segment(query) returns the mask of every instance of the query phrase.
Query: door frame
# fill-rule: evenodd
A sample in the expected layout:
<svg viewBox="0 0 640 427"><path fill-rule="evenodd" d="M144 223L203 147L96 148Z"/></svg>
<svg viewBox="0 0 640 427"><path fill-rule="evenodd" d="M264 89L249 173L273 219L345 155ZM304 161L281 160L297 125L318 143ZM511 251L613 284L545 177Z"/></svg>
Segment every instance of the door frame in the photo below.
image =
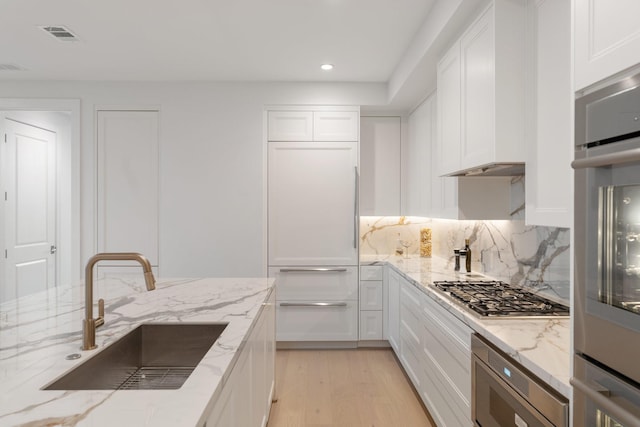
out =
<svg viewBox="0 0 640 427"><path fill-rule="evenodd" d="M69 283L56 282L57 286L66 286L78 284L82 277L81 264L81 205L80 201L81 195L81 155L80 151L81 125L81 99L33 99L11 98L0 98L0 111L51 112L65 112L70 114L70 135L68 160L71 167L70 187L67 191L70 195L69 200L58 200L56 207L56 235L59 242L61 238L61 222L66 221L69 225L69 231L64 239L69 243L69 249L63 251L68 257L56 257L56 274L59 275L63 268L69 272ZM56 157L56 165L60 163L61 150L57 150ZM58 194L63 183L57 180L56 185L56 190ZM4 225L0 229L0 239L4 240ZM0 211L0 222L4 224L4 213ZM1 256L0 261L4 269L4 256ZM64 213L63 205L66 209L67 214Z"/></svg>

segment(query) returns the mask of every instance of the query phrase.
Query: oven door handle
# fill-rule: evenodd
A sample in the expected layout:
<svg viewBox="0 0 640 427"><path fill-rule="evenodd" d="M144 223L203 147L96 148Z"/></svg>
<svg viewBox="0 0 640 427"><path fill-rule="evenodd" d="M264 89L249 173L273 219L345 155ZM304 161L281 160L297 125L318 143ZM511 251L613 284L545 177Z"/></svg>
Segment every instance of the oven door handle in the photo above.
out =
<svg viewBox="0 0 640 427"><path fill-rule="evenodd" d="M571 378L570 383L608 413L607 414L626 427L640 427L640 410L636 410L630 405L621 406L617 404L609 397L610 393L608 389L597 383L598 389L591 387L583 381L576 378ZM626 403L627 401L621 396L614 397Z"/></svg>
<svg viewBox="0 0 640 427"><path fill-rule="evenodd" d="M600 155L592 157L574 160L571 164L573 169L582 169L596 167L609 166L640 161L640 148L633 148L635 149L624 150L624 151Z"/></svg>

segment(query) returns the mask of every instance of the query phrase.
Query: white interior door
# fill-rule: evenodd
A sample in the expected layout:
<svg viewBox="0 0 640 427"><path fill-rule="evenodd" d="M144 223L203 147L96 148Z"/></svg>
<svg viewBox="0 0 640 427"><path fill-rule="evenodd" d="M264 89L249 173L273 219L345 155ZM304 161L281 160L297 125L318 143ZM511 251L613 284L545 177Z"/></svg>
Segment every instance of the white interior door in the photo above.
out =
<svg viewBox="0 0 640 427"><path fill-rule="evenodd" d="M44 290L55 285L56 193L55 181L56 177L56 133L10 119L4 118L5 143L3 153L3 179L5 195L4 221L5 241L4 285L0 287L2 302L11 299Z"/></svg>

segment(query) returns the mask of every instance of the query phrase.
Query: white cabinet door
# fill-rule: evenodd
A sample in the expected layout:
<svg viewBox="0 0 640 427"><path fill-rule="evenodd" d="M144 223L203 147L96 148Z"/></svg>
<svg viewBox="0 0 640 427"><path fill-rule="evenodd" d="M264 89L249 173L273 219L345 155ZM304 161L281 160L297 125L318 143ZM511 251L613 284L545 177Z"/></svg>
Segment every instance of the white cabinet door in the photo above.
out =
<svg viewBox="0 0 640 427"><path fill-rule="evenodd" d="M326 142L294 143L270 142L268 149L268 214L269 266L357 265L358 258L357 243L358 224L356 192L357 180L357 142Z"/></svg>
<svg viewBox="0 0 640 427"><path fill-rule="evenodd" d="M360 122L361 129L360 152L360 215L395 216L400 215L401 174L401 117L361 117Z"/></svg>
<svg viewBox="0 0 640 427"><path fill-rule="evenodd" d="M407 149L403 151L404 164L407 169L406 174L407 195L403 214L415 216L430 216L432 207L431 194L432 164L431 151L436 142L434 137L436 133L435 129L436 97L431 95L408 117L408 140Z"/></svg>
<svg viewBox="0 0 640 427"><path fill-rule="evenodd" d="M570 165L573 154L573 91L571 85L571 30L567 23L571 21L571 0L538 0L528 3L528 40L529 70L527 105L527 128L526 193L526 223L534 225L564 227L570 227L572 222L571 213L573 174Z"/></svg>
<svg viewBox="0 0 640 427"><path fill-rule="evenodd" d="M267 132L269 141L281 141L304 142L313 140L313 112L309 111L268 111L268 128Z"/></svg>
<svg viewBox="0 0 640 427"><path fill-rule="evenodd" d="M146 256L153 266L158 266L159 249L158 245L159 237L159 179L158 156L159 144L157 111L97 111L98 175L98 250L102 252L139 252Z"/></svg>
<svg viewBox="0 0 640 427"><path fill-rule="evenodd" d="M301 267L269 267L269 277L276 278L277 300L333 301L358 300L358 278L356 266L341 266L339 267L323 267L319 268Z"/></svg>
<svg viewBox="0 0 640 427"><path fill-rule="evenodd" d="M358 141L359 131L358 120L360 114L356 111L315 111L313 114L313 141Z"/></svg>
<svg viewBox="0 0 640 427"><path fill-rule="evenodd" d="M441 175L460 170L460 159L461 117L460 113L461 103L460 50L459 42L456 42L438 63L437 72L438 102L438 158L436 174Z"/></svg>
<svg viewBox="0 0 640 427"><path fill-rule="evenodd" d="M382 281L360 281L360 311L369 310L383 310L383 288Z"/></svg>
<svg viewBox="0 0 640 427"><path fill-rule="evenodd" d="M383 311L360 311L359 338L361 340L383 340Z"/></svg>
<svg viewBox="0 0 640 427"><path fill-rule="evenodd" d="M394 270L388 267L388 309L387 313L388 323L388 340L396 354L400 354L400 275Z"/></svg>
<svg viewBox="0 0 640 427"><path fill-rule="evenodd" d="M276 311L277 341L358 341L358 321L359 313L357 301L328 302L306 301L278 301Z"/></svg>
<svg viewBox="0 0 640 427"><path fill-rule="evenodd" d="M494 157L495 131L495 62L493 9L488 9L474 24L461 39L460 44L461 91L462 97L460 112L461 116L460 159L461 168L465 169L491 162Z"/></svg>
<svg viewBox="0 0 640 427"><path fill-rule="evenodd" d="M584 88L635 65L640 62L640 2L633 0L575 0L574 5L575 26L574 30L575 68L575 78L574 82L576 91ZM570 21L566 21L565 25L569 27Z"/></svg>

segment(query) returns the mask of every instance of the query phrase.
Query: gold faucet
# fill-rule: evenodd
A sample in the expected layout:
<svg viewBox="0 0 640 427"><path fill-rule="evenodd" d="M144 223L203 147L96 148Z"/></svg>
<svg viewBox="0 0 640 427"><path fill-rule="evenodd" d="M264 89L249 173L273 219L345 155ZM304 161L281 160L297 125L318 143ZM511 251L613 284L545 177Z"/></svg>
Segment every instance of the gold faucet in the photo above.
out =
<svg viewBox="0 0 640 427"><path fill-rule="evenodd" d="M99 314L98 318L93 319L93 268L96 263L100 261L128 260L137 261L142 265L147 290L151 291L155 289L155 279L153 275L150 263L146 257L138 253L98 253L90 258L87 263L85 270L85 318L83 321L83 343L82 350L91 350L96 348L95 339L96 329L104 324L104 299L98 300L98 308Z"/></svg>

